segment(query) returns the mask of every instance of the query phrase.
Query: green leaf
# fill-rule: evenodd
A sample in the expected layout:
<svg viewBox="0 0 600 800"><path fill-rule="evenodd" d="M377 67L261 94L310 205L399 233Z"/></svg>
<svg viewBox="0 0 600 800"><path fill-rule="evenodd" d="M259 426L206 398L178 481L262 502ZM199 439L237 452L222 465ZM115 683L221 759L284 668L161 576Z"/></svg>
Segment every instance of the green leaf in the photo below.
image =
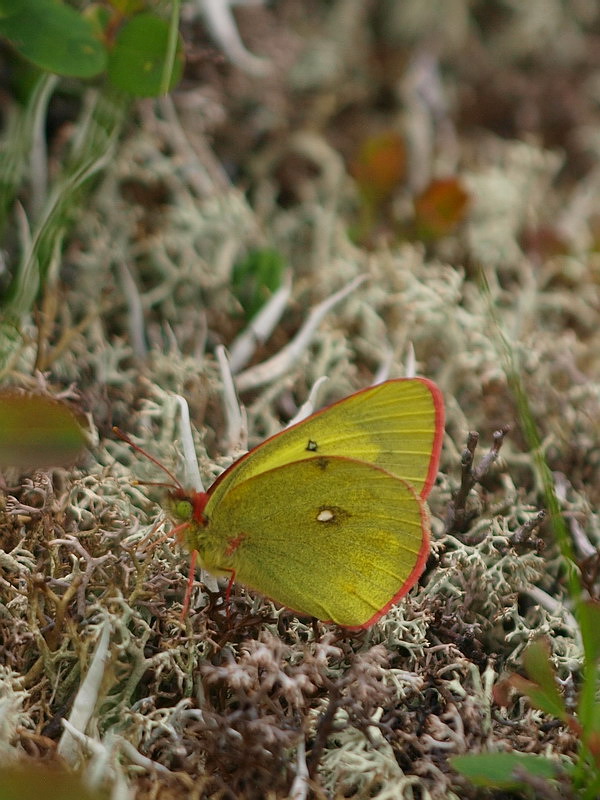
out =
<svg viewBox="0 0 600 800"><path fill-rule="evenodd" d="M5 37L22 56L46 71L71 77L90 78L103 71L106 64L106 51L102 42L98 37L94 24L72 8L56 0L0 0L0 36Z"/></svg>
<svg viewBox="0 0 600 800"><path fill-rule="evenodd" d="M148 13L143 13L132 18L120 29L109 57L108 68L108 75L114 86L135 96L158 96L162 91L164 70L170 68L166 61L169 50L169 24L160 18ZM180 79L183 68L183 50L179 39L173 67L168 82L168 90L174 87Z"/></svg>
<svg viewBox="0 0 600 800"><path fill-rule="evenodd" d="M46 396L30 394L20 394L15 391L0 392L0 465L26 468L64 465L75 461L84 449L86 442L86 437L73 412L67 405Z"/></svg>
<svg viewBox="0 0 600 800"><path fill-rule="evenodd" d="M27 8L30 4L30 0L0 0L0 20L9 17L17 15Z"/></svg>
<svg viewBox="0 0 600 800"><path fill-rule="evenodd" d="M584 648L585 657L583 675L578 704L578 715L583 731L581 737L592 758L597 770L597 776L600 780L600 705L597 700L600 671L599 659L600 655L600 605L597 601L589 600L578 605L577 612Z"/></svg>
<svg viewBox="0 0 600 800"><path fill-rule="evenodd" d="M589 601L580 604L578 608L578 615L585 652L586 660L590 662L597 662L600 658L600 603L593 601Z"/></svg>
<svg viewBox="0 0 600 800"><path fill-rule="evenodd" d="M518 675L513 675L510 679L510 684L520 693L528 697L532 705L536 708L559 719L568 724L569 716L561 696L557 691L549 694L535 682Z"/></svg>
<svg viewBox="0 0 600 800"><path fill-rule="evenodd" d="M54 768L42 768L29 763L26 767L18 767L0 768L0 800L39 800L40 796L47 800L99 800L107 796L90 790L84 786L79 776Z"/></svg>
<svg viewBox="0 0 600 800"><path fill-rule="evenodd" d="M540 755L511 752L499 752L495 753L484 753L454 757L450 759L451 766L458 772L466 777L477 786L510 790L517 790L523 788L526 784L515 775L515 770L522 770L531 776L550 780L557 777L559 769L555 763Z"/></svg>
<svg viewBox="0 0 600 800"><path fill-rule="evenodd" d="M523 655L523 664L528 676L539 687L534 690L529 689L526 693L538 708L561 719L566 719L567 711L557 685L555 670L550 658L550 647L545 639L540 638L532 642L526 649Z"/></svg>
<svg viewBox="0 0 600 800"><path fill-rule="evenodd" d="M243 308L247 320L251 319L281 285L285 264L283 257L278 251L268 248L261 248L249 251L245 258L234 265L232 276L232 289Z"/></svg>

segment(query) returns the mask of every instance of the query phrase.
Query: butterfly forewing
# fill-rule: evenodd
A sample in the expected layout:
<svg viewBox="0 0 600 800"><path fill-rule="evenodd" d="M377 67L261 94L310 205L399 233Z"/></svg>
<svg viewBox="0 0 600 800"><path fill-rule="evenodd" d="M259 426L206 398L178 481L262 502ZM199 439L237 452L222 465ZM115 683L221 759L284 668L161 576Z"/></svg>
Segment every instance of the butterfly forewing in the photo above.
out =
<svg viewBox="0 0 600 800"><path fill-rule="evenodd" d="M435 385L424 379L400 379L385 382L356 393L320 411L301 422L268 439L243 457L221 476L209 491L211 495L206 512L235 486L259 474L287 464L313 456L341 456L363 461L382 468L405 480L423 497L427 496L436 474L443 430L443 405L440 393Z"/></svg>

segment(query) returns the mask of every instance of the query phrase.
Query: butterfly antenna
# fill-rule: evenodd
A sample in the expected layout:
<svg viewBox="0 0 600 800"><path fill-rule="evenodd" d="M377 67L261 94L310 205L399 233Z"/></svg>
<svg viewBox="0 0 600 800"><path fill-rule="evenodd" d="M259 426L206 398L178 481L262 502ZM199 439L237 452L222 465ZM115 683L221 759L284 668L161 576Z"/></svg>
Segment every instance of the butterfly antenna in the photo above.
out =
<svg viewBox="0 0 600 800"><path fill-rule="evenodd" d="M173 485L178 488L183 490L183 486L170 470L161 463L158 459L154 457L148 452L132 441L130 437L118 428L115 425L112 429L115 435L130 446L134 451L138 452L157 466L171 479ZM167 484L155 484L158 485L169 485Z"/></svg>
<svg viewBox="0 0 600 800"><path fill-rule="evenodd" d="M167 488L173 490L174 487L172 483L153 481L143 481L136 479L131 481L132 485L139 486L147 486L160 487ZM181 488L178 484L174 488Z"/></svg>

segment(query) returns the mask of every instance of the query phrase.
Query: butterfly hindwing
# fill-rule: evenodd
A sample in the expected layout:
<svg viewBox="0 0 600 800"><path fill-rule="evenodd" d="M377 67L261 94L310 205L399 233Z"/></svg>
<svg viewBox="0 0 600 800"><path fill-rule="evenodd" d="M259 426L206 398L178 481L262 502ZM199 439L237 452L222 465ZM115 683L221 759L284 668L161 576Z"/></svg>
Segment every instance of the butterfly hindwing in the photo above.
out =
<svg viewBox="0 0 600 800"><path fill-rule="evenodd" d="M207 522L204 528L196 527L188 539L199 552L201 563L210 571L218 573L235 571L235 580L298 612L351 627L363 627L371 624L415 583L423 569L429 548L429 526L425 504L409 484L377 466L345 457L317 455L310 458L282 464L265 472L260 472L233 486L207 509Z"/></svg>

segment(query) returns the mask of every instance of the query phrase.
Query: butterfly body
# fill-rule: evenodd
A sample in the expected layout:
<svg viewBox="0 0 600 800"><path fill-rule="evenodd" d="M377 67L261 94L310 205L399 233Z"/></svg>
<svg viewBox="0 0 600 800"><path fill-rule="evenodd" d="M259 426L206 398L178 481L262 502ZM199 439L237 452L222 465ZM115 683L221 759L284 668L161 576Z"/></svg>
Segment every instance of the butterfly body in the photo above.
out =
<svg viewBox="0 0 600 800"><path fill-rule="evenodd" d="M265 441L239 459L215 481L206 493L186 493L179 489L171 493L170 506L172 515L182 527L189 550L197 551L199 564L216 576L226 575L301 614L312 616L351 628L369 627L415 584L424 568L429 550L429 519L424 500L435 478L443 429L443 404L438 388L425 379L407 379L386 382L345 398Z"/></svg>

